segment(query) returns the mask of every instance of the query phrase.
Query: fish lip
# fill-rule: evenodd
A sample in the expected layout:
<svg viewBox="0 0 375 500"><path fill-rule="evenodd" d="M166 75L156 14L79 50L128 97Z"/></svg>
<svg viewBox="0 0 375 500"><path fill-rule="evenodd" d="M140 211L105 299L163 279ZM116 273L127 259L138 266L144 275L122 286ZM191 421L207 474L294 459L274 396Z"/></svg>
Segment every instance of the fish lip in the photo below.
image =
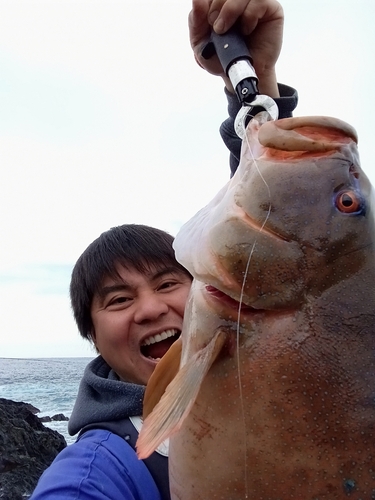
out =
<svg viewBox="0 0 375 500"><path fill-rule="evenodd" d="M213 301L221 305L221 310L218 312L220 316L223 314L232 320L235 313L238 321L241 319L245 321L260 320L265 319L265 317L282 317L286 315L295 314L296 308L291 306L280 308L258 308L248 305L244 302L240 303L240 302L219 289L212 285L206 284L204 287L204 291L207 298L211 304Z"/></svg>
<svg viewBox="0 0 375 500"><path fill-rule="evenodd" d="M267 312L263 309L258 309L251 306L247 305L243 302L240 302L219 289L210 284L206 284L204 288L209 297L214 300L218 302L226 307L236 311L237 314L252 314Z"/></svg>

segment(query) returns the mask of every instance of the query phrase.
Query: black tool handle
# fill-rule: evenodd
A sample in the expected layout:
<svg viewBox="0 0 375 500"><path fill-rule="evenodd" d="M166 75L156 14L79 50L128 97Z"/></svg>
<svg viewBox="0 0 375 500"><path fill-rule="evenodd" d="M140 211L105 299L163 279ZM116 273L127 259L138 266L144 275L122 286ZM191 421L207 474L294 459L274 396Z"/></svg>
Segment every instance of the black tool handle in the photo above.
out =
<svg viewBox="0 0 375 500"><path fill-rule="evenodd" d="M217 54L220 62L226 74L230 79L239 100L242 105L250 104L259 92L257 85L258 81L246 43L235 26L222 35L218 35L212 30L210 40L202 51L202 57L208 59Z"/></svg>
<svg viewBox="0 0 375 500"><path fill-rule="evenodd" d="M247 59L251 62L251 58L248 49L244 40L239 34L237 29L233 27L224 34L220 35L216 33L212 30L210 40L202 50L202 55L205 59L209 59L216 53L225 72L228 76L229 69L233 63L239 60Z"/></svg>

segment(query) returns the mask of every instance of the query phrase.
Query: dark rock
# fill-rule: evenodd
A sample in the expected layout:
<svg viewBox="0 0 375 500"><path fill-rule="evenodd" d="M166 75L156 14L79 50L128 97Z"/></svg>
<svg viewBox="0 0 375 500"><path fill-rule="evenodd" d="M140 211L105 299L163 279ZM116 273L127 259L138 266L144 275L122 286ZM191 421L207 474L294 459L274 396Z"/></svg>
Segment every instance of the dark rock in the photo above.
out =
<svg viewBox="0 0 375 500"><path fill-rule="evenodd" d="M42 416L44 417L39 417L40 422L51 422L52 420L50 416Z"/></svg>
<svg viewBox="0 0 375 500"><path fill-rule="evenodd" d="M56 414L52 416L53 417L47 416L39 417L39 420L42 422L61 421L67 421L70 419L63 414Z"/></svg>
<svg viewBox="0 0 375 500"><path fill-rule="evenodd" d="M42 472L48 467L55 457L66 445L65 438L57 432L44 426L38 417L33 414L27 403L17 402L0 398L0 499L11 500L24 500L30 496Z"/></svg>
<svg viewBox="0 0 375 500"><path fill-rule="evenodd" d="M40 413L40 410L32 405L33 404L27 403L19 403L17 404L24 405L25 405L28 410L35 415L38 413Z"/></svg>
<svg viewBox="0 0 375 500"><path fill-rule="evenodd" d="M70 419L63 414L55 414L57 415L53 415L51 418L52 421L67 421Z"/></svg>

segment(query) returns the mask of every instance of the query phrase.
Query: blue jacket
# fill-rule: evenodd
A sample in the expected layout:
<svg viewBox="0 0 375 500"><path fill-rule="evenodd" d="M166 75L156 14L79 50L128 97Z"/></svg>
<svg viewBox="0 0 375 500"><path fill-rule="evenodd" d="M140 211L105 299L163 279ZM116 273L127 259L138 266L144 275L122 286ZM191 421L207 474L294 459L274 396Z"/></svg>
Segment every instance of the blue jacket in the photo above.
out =
<svg viewBox="0 0 375 500"><path fill-rule="evenodd" d="M154 481L145 464L137 458L135 451L123 438L106 430L97 429L87 431L73 444L64 449L56 458L53 463L43 474L31 498L33 500L49 500L53 499L78 500L162 500Z"/></svg>
<svg viewBox="0 0 375 500"><path fill-rule="evenodd" d="M61 452L41 477L31 499L36 500L121 500L164 500L147 466L136 455L134 448L137 432L132 425L133 432L124 431L124 420L141 414L145 386L122 382L100 355L87 365L79 389L78 394L69 423L69 432L74 435L84 429L85 431L76 441ZM163 458L165 463L160 472L164 477L167 473L167 459ZM108 423L112 423L112 433L108 428ZM169 493L163 497L169 498Z"/></svg>

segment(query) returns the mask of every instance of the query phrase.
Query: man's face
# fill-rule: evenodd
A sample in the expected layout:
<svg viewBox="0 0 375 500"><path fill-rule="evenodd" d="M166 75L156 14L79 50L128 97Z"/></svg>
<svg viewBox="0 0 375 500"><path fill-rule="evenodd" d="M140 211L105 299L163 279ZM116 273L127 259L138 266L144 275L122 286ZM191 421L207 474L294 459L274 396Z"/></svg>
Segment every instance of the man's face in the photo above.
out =
<svg viewBox="0 0 375 500"><path fill-rule="evenodd" d="M176 269L154 267L143 273L133 269L127 269L118 265L117 270L120 277L114 279L109 277L103 280L100 293L94 296L91 308L91 315L94 328L93 337L96 347L104 359L109 364L123 381L146 385L158 361L167 351L172 344L180 336L185 305L191 285L191 281L188 275Z"/></svg>

